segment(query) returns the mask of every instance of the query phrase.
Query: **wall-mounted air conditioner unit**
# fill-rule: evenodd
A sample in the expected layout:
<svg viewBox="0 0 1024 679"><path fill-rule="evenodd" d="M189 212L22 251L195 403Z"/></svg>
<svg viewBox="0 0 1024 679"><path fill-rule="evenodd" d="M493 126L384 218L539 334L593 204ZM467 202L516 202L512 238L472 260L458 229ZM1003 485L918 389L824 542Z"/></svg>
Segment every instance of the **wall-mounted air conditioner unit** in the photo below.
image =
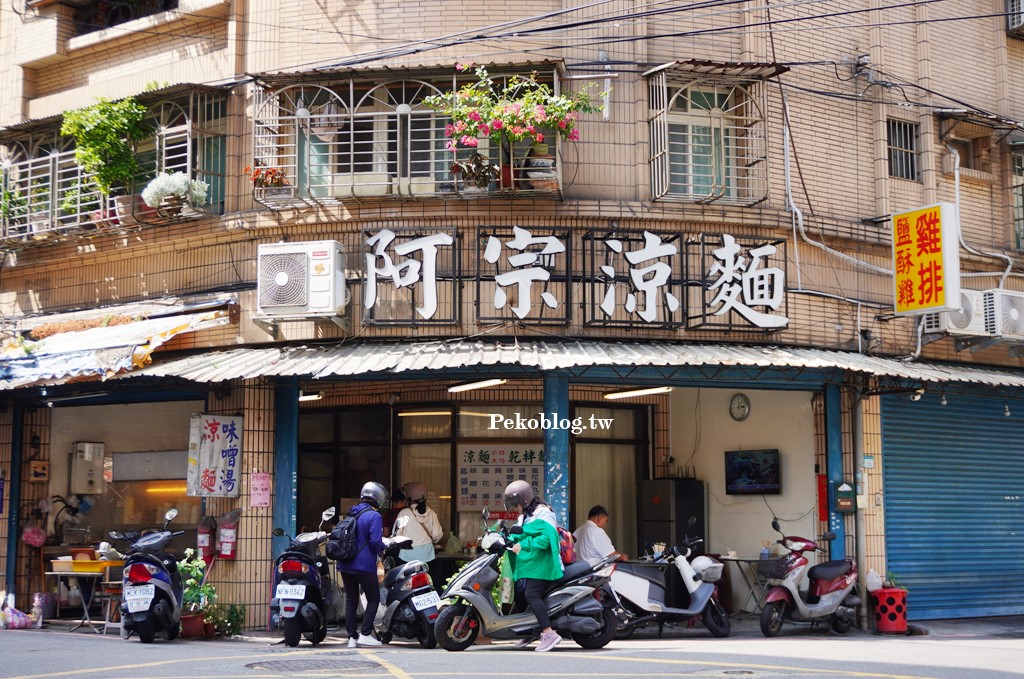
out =
<svg viewBox="0 0 1024 679"><path fill-rule="evenodd" d="M1005 339L1024 340L1024 292L996 289L986 291L985 315L986 319L986 330L991 334Z"/></svg>
<svg viewBox="0 0 1024 679"><path fill-rule="evenodd" d="M1024 37L1024 0L1007 0L1007 19L1008 23L1007 28L1008 32L1016 36Z"/></svg>
<svg viewBox="0 0 1024 679"><path fill-rule="evenodd" d="M991 335L986 326L985 303L985 292L965 289L960 290L960 308L955 311L940 312L926 314L923 319L925 333L947 333L951 335L982 336Z"/></svg>
<svg viewBox="0 0 1024 679"><path fill-rule="evenodd" d="M348 301L345 278L346 257L344 247L336 241L312 241L306 242L263 244L258 245L257 278L257 315L264 318L330 318L342 316Z"/></svg>

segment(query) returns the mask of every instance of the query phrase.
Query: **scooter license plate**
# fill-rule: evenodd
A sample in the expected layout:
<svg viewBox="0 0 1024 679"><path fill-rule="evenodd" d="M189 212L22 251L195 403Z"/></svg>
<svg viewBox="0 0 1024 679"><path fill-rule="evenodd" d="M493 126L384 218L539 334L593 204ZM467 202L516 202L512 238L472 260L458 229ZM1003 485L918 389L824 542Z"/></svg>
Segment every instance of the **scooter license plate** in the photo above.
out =
<svg viewBox="0 0 1024 679"><path fill-rule="evenodd" d="M155 595L155 585L142 585L138 586L129 587L124 590L124 599L129 612L134 613L148 610Z"/></svg>
<svg viewBox="0 0 1024 679"><path fill-rule="evenodd" d="M278 584L276 591L276 598L281 599L295 599L299 600L304 599L305 593L305 585L298 585Z"/></svg>
<svg viewBox="0 0 1024 679"><path fill-rule="evenodd" d="M431 592L415 596L411 598L411 602L416 610L421 611L429 608L438 606L440 599L437 593L432 591Z"/></svg>

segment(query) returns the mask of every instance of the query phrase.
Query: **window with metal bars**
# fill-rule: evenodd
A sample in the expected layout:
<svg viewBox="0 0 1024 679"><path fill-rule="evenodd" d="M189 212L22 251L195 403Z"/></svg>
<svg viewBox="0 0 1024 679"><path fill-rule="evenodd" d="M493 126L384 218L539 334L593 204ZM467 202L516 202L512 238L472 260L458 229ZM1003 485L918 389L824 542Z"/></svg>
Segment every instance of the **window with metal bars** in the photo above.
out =
<svg viewBox="0 0 1024 679"><path fill-rule="evenodd" d="M919 179L918 143L919 133L919 124L892 119L887 121L887 132L889 176L916 181Z"/></svg>
<svg viewBox="0 0 1024 679"><path fill-rule="evenodd" d="M651 81L651 144L652 192L655 199L679 199L697 202L717 202L748 205L764 200L767 193L767 157L763 108L757 95L758 83L716 82L675 83L658 73Z"/></svg>
<svg viewBox="0 0 1024 679"><path fill-rule="evenodd" d="M1014 230L1017 250L1024 250L1024 144L1014 147L1011 151L1012 187L1011 186Z"/></svg>
<svg viewBox="0 0 1024 679"><path fill-rule="evenodd" d="M1019 37L1024 37L1024 0L1007 0L1007 30L1012 34Z"/></svg>

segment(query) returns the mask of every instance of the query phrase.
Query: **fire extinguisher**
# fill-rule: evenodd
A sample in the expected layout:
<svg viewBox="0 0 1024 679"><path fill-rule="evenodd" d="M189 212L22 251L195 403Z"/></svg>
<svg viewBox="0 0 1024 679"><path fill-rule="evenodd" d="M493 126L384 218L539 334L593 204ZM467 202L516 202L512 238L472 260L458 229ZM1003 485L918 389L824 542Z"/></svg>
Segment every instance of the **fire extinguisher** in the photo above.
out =
<svg viewBox="0 0 1024 679"><path fill-rule="evenodd" d="M207 516L203 518L198 527L197 540L197 546L200 557L206 562L207 566L211 564L214 558L214 546L217 534L217 520L213 517Z"/></svg>
<svg viewBox="0 0 1024 679"><path fill-rule="evenodd" d="M224 559L232 560L236 559L237 551L237 532L241 509L237 509L229 512L221 517L219 523L220 528L217 538L218 548L217 550L219 558Z"/></svg>

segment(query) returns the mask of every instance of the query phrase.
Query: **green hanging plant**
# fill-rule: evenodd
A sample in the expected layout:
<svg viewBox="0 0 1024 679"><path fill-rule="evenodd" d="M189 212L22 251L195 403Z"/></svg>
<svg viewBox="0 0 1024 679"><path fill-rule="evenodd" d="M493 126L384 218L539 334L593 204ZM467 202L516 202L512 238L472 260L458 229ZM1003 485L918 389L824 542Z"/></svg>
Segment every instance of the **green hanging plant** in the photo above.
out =
<svg viewBox="0 0 1024 679"><path fill-rule="evenodd" d="M144 138L147 133L143 122L148 109L131 97L116 101L100 98L96 104L66 112L60 134L72 136L76 143L75 158L80 167L92 176L98 190L104 195L110 195L115 187L130 185L139 169L134 152L134 143Z"/></svg>

